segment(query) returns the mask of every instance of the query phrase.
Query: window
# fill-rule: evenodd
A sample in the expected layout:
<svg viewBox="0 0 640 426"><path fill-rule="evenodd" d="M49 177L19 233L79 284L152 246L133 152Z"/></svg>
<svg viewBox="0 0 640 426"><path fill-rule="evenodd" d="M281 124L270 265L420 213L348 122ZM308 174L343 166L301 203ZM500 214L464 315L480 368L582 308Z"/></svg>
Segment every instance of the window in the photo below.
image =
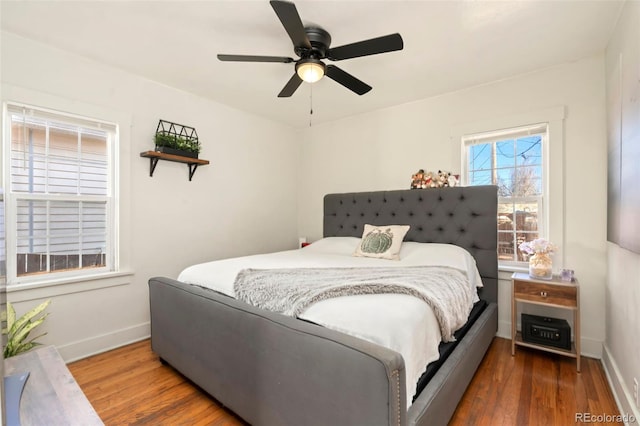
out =
<svg viewBox="0 0 640 426"><path fill-rule="evenodd" d="M113 162L115 145L118 138L118 127L113 124L21 105L7 104L5 110L5 158L6 206L7 246L7 273L9 284L38 281L71 275L92 274L116 270L117 265L114 228L116 207L114 194L115 170Z"/></svg>
<svg viewBox="0 0 640 426"><path fill-rule="evenodd" d="M545 170L544 147L548 139L548 125L545 123L502 130L494 132L487 132L463 136L465 179L466 185L498 185L498 257L501 265L525 261L524 255L518 250L518 245L525 241L530 241L545 235Z"/></svg>
<svg viewBox="0 0 640 426"><path fill-rule="evenodd" d="M6 240L5 231L5 220L4 193L3 188L0 187L0 280L3 280L0 284L4 285L4 282L6 274L6 249L5 238Z"/></svg>

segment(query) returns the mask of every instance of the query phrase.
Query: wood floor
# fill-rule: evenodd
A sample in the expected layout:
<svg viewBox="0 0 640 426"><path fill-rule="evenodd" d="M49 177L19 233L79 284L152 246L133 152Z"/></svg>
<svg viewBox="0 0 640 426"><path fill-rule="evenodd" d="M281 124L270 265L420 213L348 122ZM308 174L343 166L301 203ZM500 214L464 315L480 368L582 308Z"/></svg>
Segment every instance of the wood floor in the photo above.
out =
<svg viewBox="0 0 640 426"><path fill-rule="evenodd" d="M515 358L511 356L510 340L496 337L452 418L450 425L565 425L576 424L576 413L588 413L592 416L619 415L599 359L582 358L582 373L576 373L574 359L518 347ZM243 421L226 410L171 368L161 364L151 350L149 341L147 340L69 364L69 368L84 392L106 425L162 425L243 425ZM617 423L593 423L589 424L615 424Z"/></svg>

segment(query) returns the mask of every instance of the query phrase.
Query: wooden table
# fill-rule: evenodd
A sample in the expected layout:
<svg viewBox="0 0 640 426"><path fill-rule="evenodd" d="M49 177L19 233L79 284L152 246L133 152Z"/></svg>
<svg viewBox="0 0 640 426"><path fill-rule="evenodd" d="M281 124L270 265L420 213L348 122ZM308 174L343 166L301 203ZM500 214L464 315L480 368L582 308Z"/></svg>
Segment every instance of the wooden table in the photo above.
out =
<svg viewBox="0 0 640 426"><path fill-rule="evenodd" d="M37 425L81 425L85 426L96 425L104 425L78 385L55 348L51 346L47 346L4 360L5 375L9 375L28 371L30 374L23 391L20 406L20 420L22 426Z"/></svg>
<svg viewBox="0 0 640 426"><path fill-rule="evenodd" d="M571 282L562 281L556 278L549 280L535 279L524 273L513 273L512 280L511 321L512 355L515 355L515 349L517 345L524 346L558 354L575 358L578 373L581 367L579 286L576 278ZM517 302L548 306L573 311L574 333L574 341L569 350L541 344L523 341L522 334L516 327L518 308Z"/></svg>

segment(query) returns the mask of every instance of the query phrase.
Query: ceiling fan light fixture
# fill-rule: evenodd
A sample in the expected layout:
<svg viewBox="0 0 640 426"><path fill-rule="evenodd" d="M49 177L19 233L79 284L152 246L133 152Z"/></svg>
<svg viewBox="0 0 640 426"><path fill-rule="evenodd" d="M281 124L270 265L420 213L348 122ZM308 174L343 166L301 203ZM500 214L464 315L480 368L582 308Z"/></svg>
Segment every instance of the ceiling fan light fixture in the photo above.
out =
<svg viewBox="0 0 640 426"><path fill-rule="evenodd" d="M310 58L308 59L300 60L296 65L296 71L299 77L304 81L310 83L314 83L320 80L324 76L326 67L324 63L319 60Z"/></svg>

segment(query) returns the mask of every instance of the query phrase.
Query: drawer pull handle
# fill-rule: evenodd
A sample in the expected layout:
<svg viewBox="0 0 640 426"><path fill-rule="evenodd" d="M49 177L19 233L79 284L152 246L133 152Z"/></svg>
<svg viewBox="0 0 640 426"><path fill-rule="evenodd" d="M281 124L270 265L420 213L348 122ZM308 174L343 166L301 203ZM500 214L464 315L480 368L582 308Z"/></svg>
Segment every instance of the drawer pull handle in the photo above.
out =
<svg viewBox="0 0 640 426"><path fill-rule="evenodd" d="M541 291L540 294L542 297L547 297L548 295L549 294L545 291Z"/></svg>

